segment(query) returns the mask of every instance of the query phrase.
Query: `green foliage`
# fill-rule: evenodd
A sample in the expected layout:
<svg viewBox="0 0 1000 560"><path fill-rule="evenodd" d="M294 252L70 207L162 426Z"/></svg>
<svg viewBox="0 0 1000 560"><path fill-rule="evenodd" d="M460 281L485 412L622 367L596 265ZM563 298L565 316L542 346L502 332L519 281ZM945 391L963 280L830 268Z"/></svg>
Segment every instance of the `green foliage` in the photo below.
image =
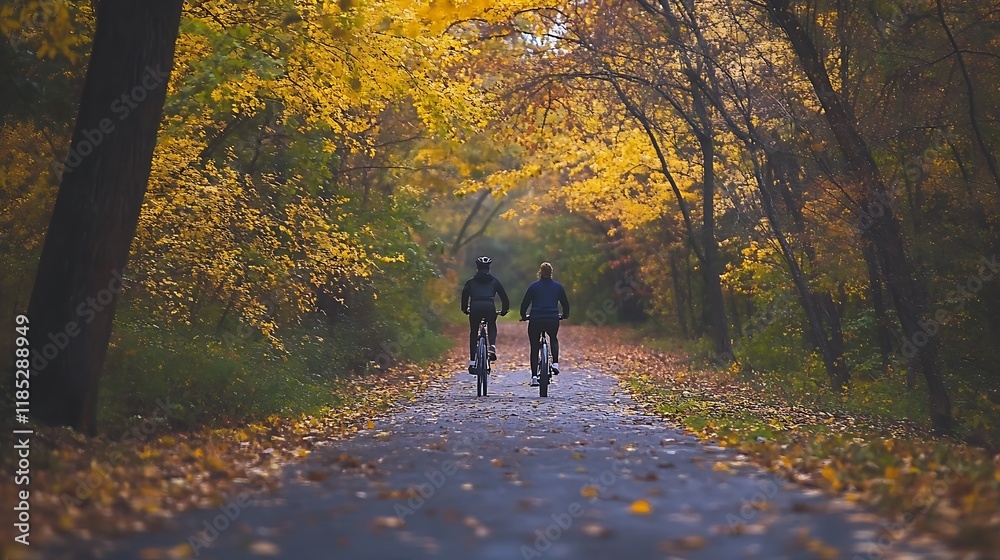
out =
<svg viewBox="0 0 1000 560"><path fill-rule="evenodd" d="M192 429L205 424L214 425L263 419L273 413L288 414L318 410L321 406L337 402L333 384L314 374L316 360L306 355L297 355L288 360L268 355L267 340L242 340L238 347L226 347L207 333L192 328L159 326L133 318L122 317L117 322L101 388L102 409L99 417L104 429L112 432L124 426L134 415L145 416L161 409L157 403L170 403L168 421L181 429Z"/></svg>

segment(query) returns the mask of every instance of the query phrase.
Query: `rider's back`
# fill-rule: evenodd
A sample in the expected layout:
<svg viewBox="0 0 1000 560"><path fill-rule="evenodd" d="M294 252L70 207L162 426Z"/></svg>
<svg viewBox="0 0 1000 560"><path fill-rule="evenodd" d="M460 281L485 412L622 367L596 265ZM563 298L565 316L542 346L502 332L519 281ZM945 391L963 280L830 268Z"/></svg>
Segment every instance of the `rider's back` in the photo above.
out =
<svg viewBox="0 0 1000 560"><path fill-rule="evenodd" d="M468 280L465 287L472 302L482 301L494 301L494 298L498 291L497 285L498 281L487 271L479 270L474 277Z"/></svg>
<svg viewBox="0 0 1000 560"><path fill-rule="evenodd" d="M549 278L541 278L529 286L522 305L522 314L529 302L531 306L530 315L532 319L559 319L560 315L558 304L562 302L564 314L568 314L569 310L568 300L564 288L560 283Z"/></svg>

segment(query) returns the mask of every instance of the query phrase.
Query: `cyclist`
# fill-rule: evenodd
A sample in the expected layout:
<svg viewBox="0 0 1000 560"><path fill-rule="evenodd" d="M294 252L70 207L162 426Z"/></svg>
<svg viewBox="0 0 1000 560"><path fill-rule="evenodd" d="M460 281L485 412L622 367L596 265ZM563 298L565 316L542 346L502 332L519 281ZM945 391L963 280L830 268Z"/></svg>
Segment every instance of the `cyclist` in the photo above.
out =
<svg viewBox="0 0 1000 560"><path fill-rule="evenodd" d="M544 332L549 335L552 357L551 371L555 375L559 374L558 358L559 354L558 332L560 318L569 318L570 306L564 287L552 279L553 268L549 262L542 262L537 273L538 280L530 285L523 298L520 308L521 321L527 319L529 305L531 309L528 333L531 351L531 386L537 386L540 345L540 335ZM559 305L562 305L562 315L559 314Z"/></svg>
<svg viewBox="0 0 1000 560"><path fill-rule="evenodd" d="M477 274L467 281L464 287L461 301L462 311L470 316L470 351L469 374L475 374L475 361L478 342L478 328L481 319L485 318L488 325L489 349L489 360L496 361L496 343L497 333L496 326L497 312L495 304L495 296L499 295L502 305L500 315L506 315L509 310L509 298L499 280L492 276L489 270L492 262L491 258L487 256L481 256L476 259L477 269Z"/></svg>

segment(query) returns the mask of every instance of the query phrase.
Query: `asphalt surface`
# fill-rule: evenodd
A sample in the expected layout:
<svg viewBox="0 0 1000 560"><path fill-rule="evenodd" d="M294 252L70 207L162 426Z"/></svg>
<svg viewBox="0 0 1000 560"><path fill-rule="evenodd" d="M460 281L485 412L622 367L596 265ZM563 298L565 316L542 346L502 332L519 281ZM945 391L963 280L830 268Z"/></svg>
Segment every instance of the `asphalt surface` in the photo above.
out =
<svg viewBox="0 0 1000 560"><path fill-rule="evenodd" d="M222 508L183 514L173 529L134 536L105 545L101 558L168 558L177 545L193 544L193 558L210 559L273 557L304 559L591 559L658 558L731 559L834 558L854 559L951 557L928 542L917 543L904 526L818 492L796 486L748 464L732 451L706 444L642 410L611 376L592 370L564 366L545 399L528 385L528 371L515 359L492 376L490 397L476 398L475 378L464 371L438 381L400 412L374 420L375 427L347 440L329 442L300 463L287 467L279 491L236 499ZM93 553L63 551L57 556L92 557Z"/></svg>

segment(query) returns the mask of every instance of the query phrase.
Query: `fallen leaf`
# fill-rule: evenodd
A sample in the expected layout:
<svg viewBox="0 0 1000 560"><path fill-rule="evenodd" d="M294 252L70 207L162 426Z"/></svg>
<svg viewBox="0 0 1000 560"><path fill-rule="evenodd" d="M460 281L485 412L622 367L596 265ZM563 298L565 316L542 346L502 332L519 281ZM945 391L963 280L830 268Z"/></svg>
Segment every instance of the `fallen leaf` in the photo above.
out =
<svg viewBox="0 0 1000 560"><path fill-rule="evenodd" d="M327 478L328 474L326 471L312 470L305 473L305 478L310 481L319 482Z"/></svg>
<svg viewBox="0 0 1000 560"><path fill-rule="evenodd" d="M182 543L170 548L166 552L166 557L173 560L190 558L192 554L192 550L190 545L186 543Z"/></svg>
<svg viewBox="0 0 1000 560"><path fill-rule="evenodd" d="M652 508L648 501L642 499L638 499L633 502L629 507L629 511L633 514L638 515L647 515L652 512Z"/></svg>
<svg viewBox="0 0 1000 560"><path fill-rule="evenodd" d="M582 531L586 536L594 538L608 538L612 535L612 531L608 528L602 525L595 523L588 523L582 527Z"/></svg>
<svg viewBox="0 0 1000 560"><path fill-rule="evenodd" d="M276 556L280 555L280 549L276 544L266 541L257 541L250 545L249 550L250 554L265 556Z"/></svg>
<svg viewBox="0 0 1000 560"><path fill-rule="evenodd" d="M691 550L703 548L706 544L706 538L700 535L692 535L683 537L675 541L679 549L684 550Z"/></svg>
<svg viewBox="0 0 1000 560"><path fill-rule="evenodd" d="M378 529L385 528L391 528L393 529L402 527L405 523L404 520L396 516L379 516L374 519L373 522L374 527Z"/></svg>

